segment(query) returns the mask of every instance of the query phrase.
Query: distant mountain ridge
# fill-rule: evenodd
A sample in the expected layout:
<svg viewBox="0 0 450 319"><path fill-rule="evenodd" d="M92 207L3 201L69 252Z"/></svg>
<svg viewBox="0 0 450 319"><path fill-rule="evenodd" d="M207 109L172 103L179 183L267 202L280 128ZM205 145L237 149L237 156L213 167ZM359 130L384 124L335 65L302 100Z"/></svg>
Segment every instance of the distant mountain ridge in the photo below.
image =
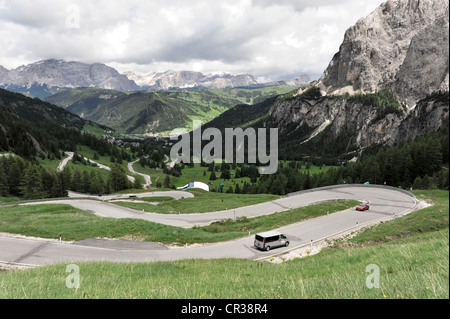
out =
<svg viewBox="0 0 450 319"><path fill-rule="evenodd" d="M130 72L126 73L128 78L147 90L159 90L180 89L203 88L212 88L216 89L241 87L258 84L253 76L249 74L231 75L232 74L212 75L206 75L200 72L186 71L167 71L165 72L155 72L144 75L140 75Z"/></svg>
<svg viewBox="0 0 450 319"><path fill-rule="evenodd" d="M0 70L0 87L16 91L20 91L26 94L26 89L30 89L45 86L50 89L55 88L95 87L125 91L136 91L140 89L136 84L113 68L100 63L89 64L77 62L67 62L63 60L49 59L30 64L26 66L21 66L12 70L8 70L3 67Z"/></svg>
<svg viewBox="0 0 450 319"><path fill-rule="evenodd" d="M194 89L198 88L211 89L242 88L256 88L280 86L287 86L298 87L306 85L312 81L308 75L302 75L294 79L282 81L275 81L264 83L258 83L252 74L246 74L232 75L227 73L221 74L204 74L200 72L188 71L167 71L165 72L154 72L144 75L138 75L132 72L125 73L129 79L134 81L143 88L147 90L162 90L185 89Z"/></svg>
<svg viewBox="0 0 450 319"><path fill-rule="evenodd" d="M258 83L252 75L248 74L233 75L229 74L210 74L206 75L200 72L186 71L170 71L140 75L130 72L121 75L117 70L102 63L91 64L53 59L47 59L9 70L0 65L0 88L24 94L33 97L44 98L57 93L62 90L83 87L87 87L123 91L144 91L186 89L217 89L247 87L252 88L257 88L271 86L288 86L299 87L307 84L311 81L308 76L304 75L292 80L267 83Z"/></svg>

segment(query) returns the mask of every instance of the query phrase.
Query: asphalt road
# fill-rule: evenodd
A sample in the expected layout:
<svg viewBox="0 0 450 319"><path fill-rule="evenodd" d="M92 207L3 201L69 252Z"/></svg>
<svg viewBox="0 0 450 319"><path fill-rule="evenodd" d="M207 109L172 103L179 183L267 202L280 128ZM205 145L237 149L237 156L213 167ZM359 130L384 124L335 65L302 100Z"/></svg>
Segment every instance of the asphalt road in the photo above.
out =
<svg viewBox="0 0 450 319"><path fill-rule="evenodd" d="M300 193L274 201L228 211L199 214L189 214L171 215L144 213L102 202L87 200L68 200L63 202L99 215L117 218L138 218L160 223L183 227L208 224L217 220L242 216L252 217L269 214L322 201L330 201L338 199L352 199L369 201L372 205L369 211L361 212L351 209L290 225L279 229L290 238L289 250L335 236L343 232L403 215L414 209L417 203L415 198L393 188L385 188L362 185L339 188L321 189ZM89 261L143 262L148 261L164 261L191 258L234 258L257 259L284 252L287 248L280 248L265 252L255 249L253 245L254 235L222 243L173 248L155 243L143 243L115 240L104 241L92 239L80 242L69 243L56 240L25 238L19 238L5 234L0 236L0 259L1 263L40 265ZM184 192L173 192L172 196L183 196ZM151 193L156 197L162 194Z"/></svg>
<svg viewBox="0 0 450 319"><path fill-rule="evenodd" d="M57 169L58 173L59 172L63 171L68 162L73 159L74 156L74 152L66 152L64 153L68 155L68 157L64 158L59 165Z"/></svg>
<svg viewBox="0 0 450 319"><path fill-rule="evenodd" d="M68 162L73 159L74 155L74 152L64 152L69 156L62 160L57 169L57 171L63 171ZM92 160L85 157L84 158L85 160L97 165L99 168L104 169L109 171L112 169L111 168L107 166L96 162ZM127 175L127 179L130 181L134 183L135 182L135 178L132 176ZM134 170L129 170L133 173L135 173ZM127 166L130 168L130 165Z"/></svg>
<svg viewBox="0 0 450 319"><path fill-rule="evenodd" d="M145 181L145 184L143 184L143 187L146 188L152 184L151 178L149 175L137 172L134 170L133 165L139 161L140 160L136 160L136 161L128 163L128 169L131 173L139 175L143 177Z"/></svg>

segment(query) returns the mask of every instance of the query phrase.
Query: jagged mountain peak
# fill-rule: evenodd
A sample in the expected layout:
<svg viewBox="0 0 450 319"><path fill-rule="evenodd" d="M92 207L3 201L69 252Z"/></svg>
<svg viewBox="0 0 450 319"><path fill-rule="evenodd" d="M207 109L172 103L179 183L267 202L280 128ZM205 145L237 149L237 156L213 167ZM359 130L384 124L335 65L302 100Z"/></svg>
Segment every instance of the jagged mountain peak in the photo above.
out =
<svg viewBox="0 0 450 319"><path fill-rule="evenodd" d="M257 82L253 76L249 74L232 75L227 73L219 74L204 74L200 72L192 71L177 71L170 70L163 72L153 72L148 74L140 75L130 72L125 73L129 79L134 81L141 86L153 90L159 89L163 90L172 89L197 88L230 88L255 85Z"/></svg>
<svg viewBox="0 0 450 319"><path fill-rule="evenodd" d="M323 93L330 94L354 93L358 91L370 93L386 88L396 93L403 102L410 106L414 106L417 101L436 90L448 90L449 54L449 4L447 0L389 0L380 5L377 9L365 18L360 19L357 23L346 31L343 42L318 83Z"/></svg>
<svg viewBox="0 0 450 319"><path fill-rule="evenodd" d="M61 88L88 87L93 87L126 91L133 91L140 88L133 82L113 68L101 63L96 63L90 64L73 61L68 61L57 59L47 59L26 65L24 65L12 70L0 69L0 84L3 88L12 89L19 91L36 86L56 87Z"/></svg>

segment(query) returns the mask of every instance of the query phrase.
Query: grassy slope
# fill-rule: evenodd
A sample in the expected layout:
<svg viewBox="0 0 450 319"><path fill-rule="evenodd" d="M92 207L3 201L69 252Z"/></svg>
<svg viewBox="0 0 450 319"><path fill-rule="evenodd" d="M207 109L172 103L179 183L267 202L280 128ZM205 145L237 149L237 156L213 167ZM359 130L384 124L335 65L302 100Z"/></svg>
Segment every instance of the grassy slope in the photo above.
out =
<svg viewBox="0 0 450 319"><path fill-rule="evenodd" d="M192 90L184 90L125 93L109 90L90 88L80 88L64 91L47 98L46 100L66 108L77 114L82 114L86 118L113 128L119 132L141 134L148 130L154 132L166 132L178 127L192 127L192 120L201 120L205 123L218 116L230 108L238 104L245 104L263 100L268 97L292 91L292 87L271 87L259 89L226 89L208 90L204 89Z"/></svg>
<svg viewBox="0 0 450 319"><path fill-rule="evenodd" d="M168 244L203 243L224 241L248 235L249 230L253 233L267 230L321 215L328 210L332 213L355 205L354 201L321 204L297 209L290 211L249 219L240 219L234 222L229 221L216 223L209 226L187 229L164 225L136 219L122 219L104 218L79 210L67 205L9 206L0 207L0 232L5 232L45 238L57 238L62 233L65 240L80 240L97 237L110 238L131 238L139 240L154 241ZM248 201L252 195L248 195L244 198ZM204 200L200 200L198 205L203 205ZM168 203L184 201L168 201Z"/></svg>
<svg viewBox="0 0 450 319"><path fill-rule="evenodd" d="M118 163L111 163L111 158L108 156L100 156L97 152L93 150L89 147L84 145L79 145L77 148L77 153L97 163L110 167L114 164ZM132 174L128 169L128 161L123 159L121 166L126 174L133 177L137 179L142 183L144 183L144 178L136 174ZM108 174L108 171L101 169L97 167L96 169L100 169L101 174ZM77 163L77 165L82 170L84 165ZM94 154L97 154L99 160L94 160Z"/></svg>
<svg viewBox="0 0 450 319"><path fill-rule="evenodd" d="M0 298L251 298L255 299L278 298L449 298L449 240L448 227L430 228L418 228L401 238L379 244L366 244L377 239L365 232L357 237L366 236L360 243L367 243L361 247L338 247L326 250L317 255L280 264L231 259L211 260L188 260L169 262L121 264L113 263L80 263L81 287L77 290L65 288L66 265L43 267L25 271L17 271L0 274ZM431 192L416 192L417 197L423 196L434 200L435 208L423 210L410 215L413 220L401 219L379 225L378 230L383 229L392 236L396 236L399 229L407 229L411 222L421 218L424 212L444 209L441 219L448 219L448 192ZM365 285L368 274L365 267L374 263L380 268L380 288L368 289ZM400 223L393 229L392 223Z"/></svg>
<svg viewBox="0 0 450 319"><path fill-rule="evenodd" d="M197 213L203 213L235 208L252 205L272 200L278 199L279 196L267 194L237 194L215 193L207 192L199 190L193 190L195 198L187 198L175 201L171 201L162 203L157 206L150 205L143 203L119 202L115 202L116 205L127 207L148 212L168 214L173 213L180 213L184 214Z"/></svg>

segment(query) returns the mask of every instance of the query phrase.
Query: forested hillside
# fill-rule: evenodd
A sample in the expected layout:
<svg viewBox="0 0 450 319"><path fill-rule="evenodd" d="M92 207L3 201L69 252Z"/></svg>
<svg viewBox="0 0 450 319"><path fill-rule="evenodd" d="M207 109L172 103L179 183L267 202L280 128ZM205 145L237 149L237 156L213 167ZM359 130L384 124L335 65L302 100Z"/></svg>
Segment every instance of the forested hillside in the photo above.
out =
<svg viewBox="0 0 450 319"><path fill-rule="evenodd" d="M403 142L414 139L428 133L434 132L442 126L449 113L449 91L437 91L418 102L416 108L408 112L404 105L398 101L390 91L386 90L368 94L364 94L332 96L321 96L319 89L313 86L302 93L295 95L290 93L271 98L254 105L239 105L225 112L220 116L203 126L204 129L211 127L217 128L224 132L225 128L241 127L245 129L249 127L258 128L279 128L279 157L283 160L314 160L319 163L330 165L336 165L360 156L361 151L375 147L394 145Z"/></svg>
<svg viewBox="0 0 450 319"><path fill-rule="evenodd" d="M159 154L159 149L148 144L138 147L128 143L123 143L121 147L103 138L99 138L81 129L88 123L79 117L61 108L42 101L0 89L0 196L14 196L28 199L66 196L68 190L72 190L87 193L108 193L139 186L133 185L128 181L123 167L119 165L111 165L111 170L107 176L98 173L92 174L76 168L72 171L66 169L62 172L43 167L38 163L48 161L59 161L66 157L65 151L76 152L80 146L86 146L93 150L100 156L108 156L118 162L129 157L131 152L141 156L147 153L155 152ZM84 165L92 165L81 158L75 157L75 161L77 160ZM99 127L94 122L89 125ZM164 158L161 153L157 158Z"/></svg>
<svg viewBox="0 0 450 319"><path fill-rule="evenodd" d="M298 167L302 165L302 162L292 161L280 166L275 175L261 175L258 181L240 188L240 193L269 193L281 195L296 191L318 187L341 184L366 183L387 185L407 189L449 189L449 123L447 118L446 124L436 132L425 135L414 140L389 147L373 148L372 151L368 150L366 155L354 162L348 162L338 167L317 174L299 173ZM321 161L315 162L313 159L312 164L321 165Z"/></svg>
<svg viewBox="0 0 450 319"><path fill-rule="evenodd" d="M204 123L208 122L222 113L238 104L254 104L265 100L266 98L291 91L292 87L284 86L253 89L207 89L140 92L128 93L110 90L91 88L79 88L63 91L45 99L56 105L63 107L72 112L92 121L111 127L117 131L123 133L142 134L150 132L154 133L166 131L181 127L191 128L193 119L200 120Z"/></svg>

